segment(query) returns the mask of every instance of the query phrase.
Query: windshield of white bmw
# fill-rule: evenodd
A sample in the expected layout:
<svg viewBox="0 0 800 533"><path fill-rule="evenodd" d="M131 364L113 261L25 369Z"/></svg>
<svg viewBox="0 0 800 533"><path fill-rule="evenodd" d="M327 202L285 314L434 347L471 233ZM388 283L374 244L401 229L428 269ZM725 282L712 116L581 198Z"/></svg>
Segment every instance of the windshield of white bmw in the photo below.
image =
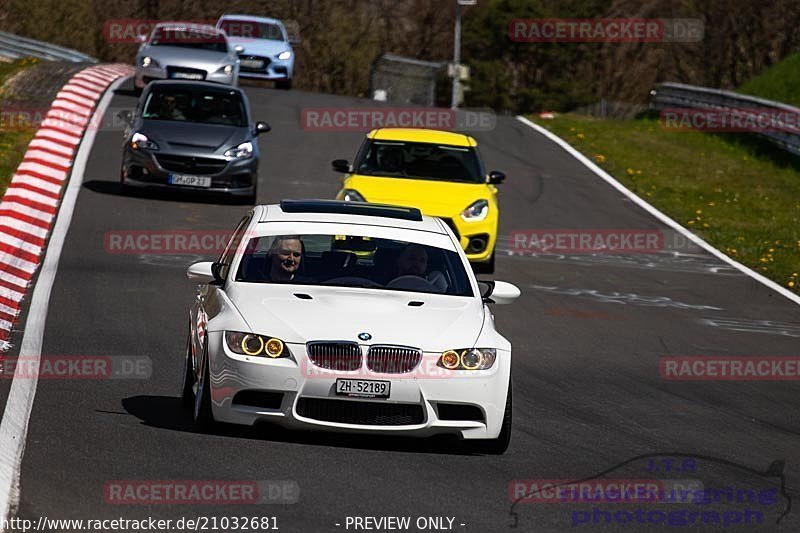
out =
<svg viewBox="0 0 800 533"><path fill-rule="evenodd" d="M177 28L165 27L156 29L155 33L150 42L150 46L167 46L199 49L224 53L228 53L228 45L223 34L200 31L190 28Z"/></svg>
<svg viewBox="0 0 800 533"><path fill-rule="evenodd" d="M230 19L221 22L220 26L226 33L230 37L261 39L284 41L283 35L279 26L275 24L267 23L263 23L247 20L236 20Z"/></svg>
<svg viewBox="0 0 800 533"><path fill-rule="evenodd" d="M396 141L368 141L360 151L354 166L357 174L375 176L462 182L469 183L484 183L484 178L477 152L474 148L439 144Z"/></svg>
<svg viewBox="0 0 800 533"><path fill-rule="evenodd" d="M440 294L471 297L473 293L468 276L458 252L426 245L390 239L348 235L307 234L253 237L249 240L237 271L236 281L259 283L288 283L306 285L339 286Z"/></svg>
<svg viewBox="0 0 800 533"><path fill-rule="evenodd" d="M229 90L210 90L201 88L167 87L160 87L152 90L148 95L143 107L142 118L159 120L178 121L246 127L248 123L247 116L242 98L237 91Z"/></svg>

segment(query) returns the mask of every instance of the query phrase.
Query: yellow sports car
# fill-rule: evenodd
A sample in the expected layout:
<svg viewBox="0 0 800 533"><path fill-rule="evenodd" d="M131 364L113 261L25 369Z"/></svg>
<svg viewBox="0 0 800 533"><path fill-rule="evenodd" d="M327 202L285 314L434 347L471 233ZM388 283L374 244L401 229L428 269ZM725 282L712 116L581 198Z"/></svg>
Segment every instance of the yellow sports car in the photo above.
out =
<svg viewBox="0 0 800 533"><path fill-rule="evenodd" d="M465 134L425 129L382 128L368 133L353 163L342 159L331 162L334 170L345 173L342 189L336 197L341 200L371 202L416 207L426 215L440 217L448 224L460 242L476 271L483 273L493 273L499 219L496 185L505 180L505 174L497 171L486 173L477 150L477 140Z"/></svg>

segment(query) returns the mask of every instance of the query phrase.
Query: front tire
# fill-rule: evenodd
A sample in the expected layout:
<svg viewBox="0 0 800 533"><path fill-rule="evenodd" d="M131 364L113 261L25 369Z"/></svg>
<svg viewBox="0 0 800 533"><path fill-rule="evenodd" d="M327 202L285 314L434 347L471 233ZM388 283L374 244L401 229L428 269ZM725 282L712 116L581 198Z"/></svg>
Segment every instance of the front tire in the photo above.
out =
<svg viewBox="0 0 800 533"><path fill-rule="evenodd" d="M282 80L276 81L276 87L277 89L286 90L290 90L292 87L292 82L291 78L286 80Z"/></svg>
<svg viewBox="0 0 800 533"><path fill-rule="evenodd" d="M202 360L200 361L201 369L194 393L193 418L193 427L196 432L206 432L213 428L214 420L211 405L210 390L209 367L207 350L205 348Z"/></svg>
<svg viewBox="0 0 800 533"><path fill-rule="evenodd" d="M496 439L486 439L473 441L473 450L476 452L491 455L501 455L505 453L510 443L511 438L512 420L512 385L510 381L507 396L505 409L500 433Z"/></svg>
<svg viewBox="0 0 800 533"><path fill-rule="evenodd" d="M187 340L187 345L184 360L183 385L182 390L182 406L187 409L193 408L194 404L194 393L193 388L195 380L193 367L193 363L191 355L191 336Z"/></svg>

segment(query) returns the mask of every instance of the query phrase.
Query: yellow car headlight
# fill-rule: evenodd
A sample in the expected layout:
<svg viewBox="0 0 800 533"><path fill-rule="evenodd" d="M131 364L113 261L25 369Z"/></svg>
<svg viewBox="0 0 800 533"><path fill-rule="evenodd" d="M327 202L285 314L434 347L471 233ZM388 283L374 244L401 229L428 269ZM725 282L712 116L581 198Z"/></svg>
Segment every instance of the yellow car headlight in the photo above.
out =
<svg viewBox="0 0 800 533"><path fill-rule="evenodd" d="M249 333L230 331L225 331L225 341L229 349L236 354L242 355L266 357L275 359L278 358L291 357L291 353L282 340L278 338Z"/></svg>
<svg viewBox="0 0 800 533"><path fill-rule="evenodd" d="M448 350L443 352L437 363L438 366L451 370L485 370L492 367L496 359L496 350L491 348L465 348L467 349Z"/></svg>

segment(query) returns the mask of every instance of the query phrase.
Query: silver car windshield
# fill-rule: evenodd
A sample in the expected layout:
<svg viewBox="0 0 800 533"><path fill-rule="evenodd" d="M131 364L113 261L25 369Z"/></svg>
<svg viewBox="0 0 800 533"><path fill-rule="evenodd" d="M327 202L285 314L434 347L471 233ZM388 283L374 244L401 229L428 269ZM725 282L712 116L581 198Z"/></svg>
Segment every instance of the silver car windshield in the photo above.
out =
<svg viewBox="0 0 800 533"><path fill-rule="evenodd" d="M199 49L224 53L228 53L228 46L224 35L217 33L209 33L190 28L171 28L157 28L150 42L150 46L166 46Z"/></svg>
<svg viewBox="0 0 800 533"><path fill-rule="evenodd" d="M345 235L305 234L254 237L249 240L237 272L236 281L263 283L286 283L306 285L339 286L443 294L458 296L474 296L468 276L458 253L436 247L390 239Z"/></svg>
<svg viewBox="0 0 800 533"><path fill-rule="evenodd" d="M163 87L153 89L149 94L144 105L142 115L142 119L151 119L237 126L238 127L247 127L247 117L242 99L237 91L211 90L192 88Z"/></svg>

